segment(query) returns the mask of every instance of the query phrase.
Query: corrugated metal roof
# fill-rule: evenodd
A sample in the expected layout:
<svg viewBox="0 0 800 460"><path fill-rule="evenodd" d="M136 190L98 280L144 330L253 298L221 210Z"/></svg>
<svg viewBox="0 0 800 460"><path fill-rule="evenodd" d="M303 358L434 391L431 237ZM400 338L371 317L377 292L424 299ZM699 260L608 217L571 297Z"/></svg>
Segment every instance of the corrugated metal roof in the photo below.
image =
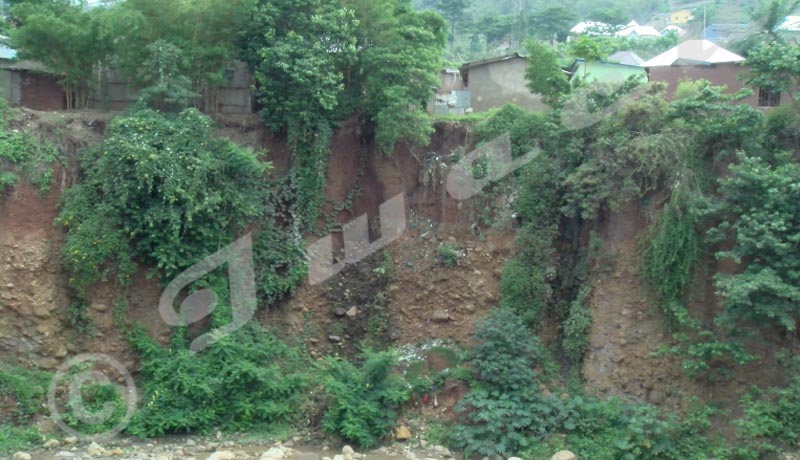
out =
<svg viewBox="0 0 800 460"><path fill-rule="evenodd" d="M612 62L617 62L621 64L636 66L642 66L645 61L632 51L619 51L609 56L608 60Z"/></svg>
<svg viewBox="0 0 800 460"><path fill-rule="evenodd" d="M621 37L637 36L640 37L661 37L661 33L653 27L648 25L639 25L636 21L632 21L621 30L616 33L616 36Z"/></svg>
<svg viewBox="0 0 800 460"><path fill-rule="evenodd" d="M468 62L463 64L460 69L463 74L465 69L468 69L484 65L516 58L525 58L518 53L514 53L512 54L506 55L498 57L485 59L484 60Z"/></svg>
<svg viewBox="0 0 800 460"><path fill-rule="evenodd" d="M745 58L723 48L707 40L688 40L673 48L645 62L643 67L649 67L670 66L676 64L686 63L705 64L730 63L737 63L745 61Z"/></svg>

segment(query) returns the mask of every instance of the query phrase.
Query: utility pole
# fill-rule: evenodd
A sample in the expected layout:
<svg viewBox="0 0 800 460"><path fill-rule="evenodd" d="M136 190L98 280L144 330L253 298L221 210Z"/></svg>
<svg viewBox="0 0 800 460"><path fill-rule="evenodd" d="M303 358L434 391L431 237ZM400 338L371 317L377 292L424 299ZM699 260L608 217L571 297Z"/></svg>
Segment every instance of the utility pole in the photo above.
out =
<svg viewBox="0 0 800 460"><path fill-rule="evenodd" d="M704 3L703 8L703 40L707 39L706 38L706 30L707 26L706 21L706 6Z"/></svg>

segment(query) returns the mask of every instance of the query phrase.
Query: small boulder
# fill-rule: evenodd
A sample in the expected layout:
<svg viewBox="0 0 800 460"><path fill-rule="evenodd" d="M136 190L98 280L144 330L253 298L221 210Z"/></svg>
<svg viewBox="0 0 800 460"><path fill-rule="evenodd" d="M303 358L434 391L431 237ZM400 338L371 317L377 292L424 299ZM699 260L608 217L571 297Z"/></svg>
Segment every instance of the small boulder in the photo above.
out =
<svg viewBox="0 0 800 460"><path fill-rule="evenodd" d="M235 460L236 457L234 453L229 451L217 451L210 455L207 460Z"/></svg>
<svg viewBox="0 0 800 460"><path fill-rule="evenodd" d="M64 439L65 444L70 445L72 445L77 444L78 440L78 438L74 436L70 436L65 438Z"/></svg>
<svg viewBox="0 0 800 460"><path fill-rule="evenodd" d="M572 452L568 450L563 450L558 452L551 457L551 460L575 460L577 459L576 455Z"/></svg>
<svg viewBox="0 0 800 460"><path fill-rule="evenodd" d="M397 428L395 433L395 437L397 441L406 441L410 439L411 439L412 435L408 427L404 425L402 425Z"/></svg>
<svg viewBox="0 0 800 460"><path fill-rule="evenodd" d="M71 459L75 457L75 454L71 452L67 451L61 451L57 453L56 453L54 457L54 460L60 460Z"/></svg>
<svg viewBox="0 0 800 460"><path fill-rule="evenodd" d="M352 455L355 453L354 449L350 446L349 445L345 445L342 449L342 454L344 455L348 454Z"/></svg>
<svg viewBox="0 0 800 460"><path fill-rule="evenodd" d="M59 447L60 443L58 440L52 439L48 439L48 440L44 442L43 447L46 449L51 449Z"/></svg>
<svg viewBox="0 0 800 460"><path fill-rule="evenodd" d="M15 460L31 460L32 456L28 453L24 452L18 452L14 454L12 458Z"/></svg>
<svg viewBox="0 0 800 460"><path fill-rule="evenodd" d="M434 323L435 322L441 323L450 321L450 317L449 313L445 310L437 309L432 312L431 319Z"/></svg>
<svg viewBox="0 0 800 460"><path fill-rule="evenodd" d="M280 460L284 459L285 455L285 450L280 447L272 447L262 454L261 460Z"/></svg>
<svg viewBox="0 0 800 460"><path fill-rule="evenodd" d="M97 443L96 442L92 442L89 447L88 446L87 453L92 457L100 457L105 455L105 449Z"/></svg>
<svg viewBox="0 0 800 460"><path fill-rule="evenodd" d="M509 459L507 460L522 460L521 458L517 457L509 457Z"/></svg>

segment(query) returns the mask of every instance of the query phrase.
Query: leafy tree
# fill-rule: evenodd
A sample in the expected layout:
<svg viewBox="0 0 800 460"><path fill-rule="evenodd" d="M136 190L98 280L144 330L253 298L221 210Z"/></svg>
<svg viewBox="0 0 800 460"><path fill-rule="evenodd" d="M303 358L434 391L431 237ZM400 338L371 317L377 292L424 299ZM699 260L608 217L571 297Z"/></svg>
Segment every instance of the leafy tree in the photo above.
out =
<svg viewBox="0 0 800 460"><path fill-rule="evenodd" d="M151 54L149 59L143 63L141 80L149 85L140 92L139 97L141 102L163 111L179 111L189 107L194 100L200 95L190 90L192 84L190 79L180 73L179 64L181 56L181 50L170 43L158 40L147 47Z"/></svg>
<svg viewBox="0 0 800 460"><path fill-rule="evenodd" d="M751 86L769 88L777 91L788 92L795 91L800 83L800 48L794 45L785 44L778 41L763 42L755 46L748 55L746 62L750 70L747 82Z"/></svg>
<svg viewBox="0 0 800 460"><path fill-rule="evenodd" d="M449 36L451 52L453 51L454 47L456 25L463 21L467 16L467 8L469 5L469 0L437 0L434 4L434 8L442 13L447 20L450 26L450 34Z"/></svg>
<svg viewBox="0 0 800 460"><path fill-rule="evenodd" d="M158 41L167 42L179 49L181 57L176 63L178 72L191 80L189 89L202 95L205 110L211 112L216 110L216 98L218 87L225 82L225 70L238 54L238 35L249 19L246 15L252 0L198 0L190 2L180 2L165 0L127 0L104 10L103 16L104 26L112 32L110 39L113 49L114 67L140 86L148 86L152 81L142 69L142 63L152 57L150 45Z"/></svg>
<svg viewBox="0 0 800 460"><path fill-rule="evenodd" d="M577 16L573 11L561 5L552 5L535 11L531 17L530 22L534 36L541 39L550 41L551 45L555 44L556 40L561 41L565 40Z"/></svg>
<svg viewBox="0 0 800 460"><path fill-rule="evenodd" d="M569 53L576 58L585 60L586 61L596 61L604 59L606 56L600 44L596 40L589 36L584 36L576 37L576 39L569 43Z"/></svg>
<svg viewBox="0 0 800 460"><path fill-rule="evenodd" d="M526 70L525 75L528 89L533 93L542 95L544 102L551 105L557 104L561 97L570 91L569 81L560 67L558 55L552 47L530 39L526 44L526 50L530 64Z"/></svg>
<svg viewBox="0 0 800 460"><path fill-rule="evenodd" d="M11 9L20 24L10 32L13 43L19 49L21 58L36 60L43 63L48 70L56 74L66 93L68 109L84 107L88 104L90 82L94 79L94 67L108 58L110 38L106 35L99 19L102 13L98 10L85 10L81 4L74 4L66 0L59 0L48 3L22 3Z"/></svg>
<svg viewBox="0 0 800 460"><path fill-rule="evenodd" d="M725 217L717 229L720 235L729 235L735 242L734 248L719 253L718 257L731 259L745 265L741 273L717 275L717 286L724 298L725 318L734 324L744 323L754 325L772 324L780 326L788 331L795 331L800 317L800 237L800 190L797 186L800 181L800 166L789 152L777 154L771 159L740 153L739 164L731 166L731 176L721 182L721 193L725 200L717 210Z"/></svg>
<svg viewBox="0 0 800 460"><path fill-rule="evenodd" d="M255 95L261 107L261 116L268 127L274 131L286 133L295 160L293 176L296 180L297 200L302 207L300 216L303 228L310 229L316 221L324 192L329 140L332 134L332 124L341 119L340 106L345 89L343 69L354 61L356 51L355 20L353 11L329 0L261 0L254 4L250 13L252 20L242 36L243 53L256 82Z"/></svg>
<svg viewBox="0 0 800 460"><path fill-rule="evenodd" d="M441 52L445 39L445 25L438 16L430 12L414 12L407 0L346 0L344 4L354 9L359 25L356 58L352 66L344 72L351 77L346 81L348 101L346 105L363 114L366 122L373 124L376 130L376 140L383 153L392 153L396 141L405 140L426 145L432 130L432 124L425 108L433 87L439 85L438 74L442 66Z"/></svg>
<svg viewBox="0 0 800 460"><path fill-rule="evenodd" d="M402 140L426 143L432 127L425 106L433 88L438 84L437 76L442 64L441 53L446 38L445 25L440 16L430 11L415 12L407 0L347 0L343 2L328 0L301 1L297 0L260 0L253 11L253 21L243 38L244 54L257 81L256 95L262 107L261 116L272 130L286 132L295 160L294 175L303 208L302 214L304 228L310 228L316 220L319 204L324 191L328 144L333 126L346 116L356 112L366 124L373 127L377 143L385 153L391 152L396 142Z"/></svg>
<svg viewBox="0 0 800 460"><path fill-rule="evenodd" d="M618 25L627 24L630 20L630 16L625 14L620 8L612 7L607 7L603 8L597 8L590 13L591 20L602 22L611 25Z"/></svg>
<svg viewBox="0 0 800 460"><path fill-rule="evenodd" d="M501 16L485 16L470 23L469 28L473 38L482 35L485 37L487 45L491 46L500 42L511 35L512 30L513 18L511 15L505 15Z"/></svg>

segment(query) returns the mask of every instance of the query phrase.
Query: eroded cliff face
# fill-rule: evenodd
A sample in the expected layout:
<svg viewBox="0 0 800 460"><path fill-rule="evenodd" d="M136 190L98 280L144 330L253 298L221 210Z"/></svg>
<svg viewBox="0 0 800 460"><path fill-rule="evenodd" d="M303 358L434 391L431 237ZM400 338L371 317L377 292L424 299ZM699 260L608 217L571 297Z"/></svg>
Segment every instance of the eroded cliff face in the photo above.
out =
<svg viewBox="0 0 800 460"><path fill-rule="evenodd" d="M345 269L341 274L316 286L302 285L293 298L257 314L260 321L292 335L301 334L310 353L352 352L361 339L377 330L381 338L398 346L439 339L468 344L476 321L499 302L498 285L504 263L513 255L515 230L511 214L513 195L501 192L486 193L461 202L446 193L445 178L455 154L467 151L473 142L466 127L445 123L437 125L431 144L421 149L400 144L392 157L380 155L364 138L356 121L347 121L332 139L326 196L336 202L355 195L352 206L332 217L341 224L366 214L375 225L380 204L402 194L407 210L408 226L400 238L365 261ZM100 142L107 114L52 114L24 111L18 128L40 135L58 145L68 160L56 170L54 190L46 197L24 183L0 199L0 357L23 365L54 369L67 357L88 351L111 354L131 370L138 365L115 320L115 301L121 293L128 301L122 320L144 326L152 336L166 342L170 331L157 310L162 287L141 269L126 290L109 282L96 285L88 291L90 329L72 327L68 310L74 299L59 257L64 234L54 223L61 193L75 181L75 151ZM672 343L661 315L641 278L639 243L658 210L635 199L601 219L596 228L609 263L592 269L590 305L593 322L582 370L590 393L637 398L668 407L685 407L685 395L709 396L709 389L686 378L676 357L652 358L661 345ZM280 173L291 163L284 144L263 129L256 117L220 119L220 134L262 151ZM717 391L733 396L755 379L774 380L772 348L767 342L759 353L763 359L738 372L730 386ZM699 318L710 318L719 306L709 272L700 270L692 290L691 309ZM461 255L453 267L441 263L440 245L453 245ZM381 279L374 269L389 257L396 271L390 280ZM453 404L464 388L449 389Z"/></svg>
<svg viewBox="0 0 800 460"><path fill-rule="evenodd" d="M776 360L776 353L787 346L786 339L768 332L748 342L748 351L756 357L752 362L735 368L730 379L717 382L707 382L690 379L682 368L683 357L658 353L662 347L676 345L665 318L642 277L641 244L647 236L650 226L661 210L656 204L664 200L656 197L646 203L638 199L629 201L599 221L597 231L603 241L602 248L607 264L594 268L591 280L592 291L589 301L593 321L589 334L590 342L585 355L582 370L588 392L599 395L630 398L677 410L689 410L692 396L704 401L723 402L728 407L737 407L737 401L752 385L769 386L781 383L782 371ZM696 268L687 298L687 305L691 314L707 328L713 331L713 320L722 308L721 299L716 295L713 274L730 273L737 269L729 260L716 260L714 253L717 248L707 248Z"/></svg>
<svg viewBox="0 0 800 460"><path fill-rule="evenodd" d="M392 281L375 290L373 259L346 269L342 274L318 286L301 286L295 297L258 315L265 324L289 326L291 333L306 333L308 349L321 353L349 348L365 335L373 296L381 292L385 310L385 338L399 345L437 339L468 342L475 321L498 302L498 283L503 264L513 252L514 230L511 226L509 197L499 193L460 202L447 195L444 179L454 152L468 148L471 142L467 130L455 124L439 124L430 145L420 149L401 144L393 156L378 155L373 146L366 143L356 121L346 122L332 139L326 195L330 200L342 202L348 195L355 196L352 206L333 216L340 224L366 214L373 225L377 224L380 204L402 194L408 213L408 225L402 236L386 248L397 270ZM60 147L67 160L58 168L52 193L44 196L24 182L0 199L0 353L3 359L52 370L66 358L82 352L109 353L130 369L136 369L136 356L130 350L117 323L116 301L121 294L128 302L122 320L141 325L164 343L170 331L157 310L162 288L143 268L135 274L131 287L123 288L111 282L99 283L88 290L87 322L75 328L69 309L75 298L68 285L68 277L60 262L64 231L54 223L61 195L76 179L75 151L99 143L108 116L90 113L58 114L24 111L16 128L37 134ZM262 128L256 118L221 119L220 134L264 152L280 174L290 163L284 144ZM441 263L439 248L444 242L457 248L462 255L455 266L447 267ZM477 225L480 216L488 217L487 208L499 210L490 225ZM357 313L350 315L336 314L353 307ZM342 338L333 343L328 337L339 334ZM325 213L333 213L330 204Z"/></svg>

